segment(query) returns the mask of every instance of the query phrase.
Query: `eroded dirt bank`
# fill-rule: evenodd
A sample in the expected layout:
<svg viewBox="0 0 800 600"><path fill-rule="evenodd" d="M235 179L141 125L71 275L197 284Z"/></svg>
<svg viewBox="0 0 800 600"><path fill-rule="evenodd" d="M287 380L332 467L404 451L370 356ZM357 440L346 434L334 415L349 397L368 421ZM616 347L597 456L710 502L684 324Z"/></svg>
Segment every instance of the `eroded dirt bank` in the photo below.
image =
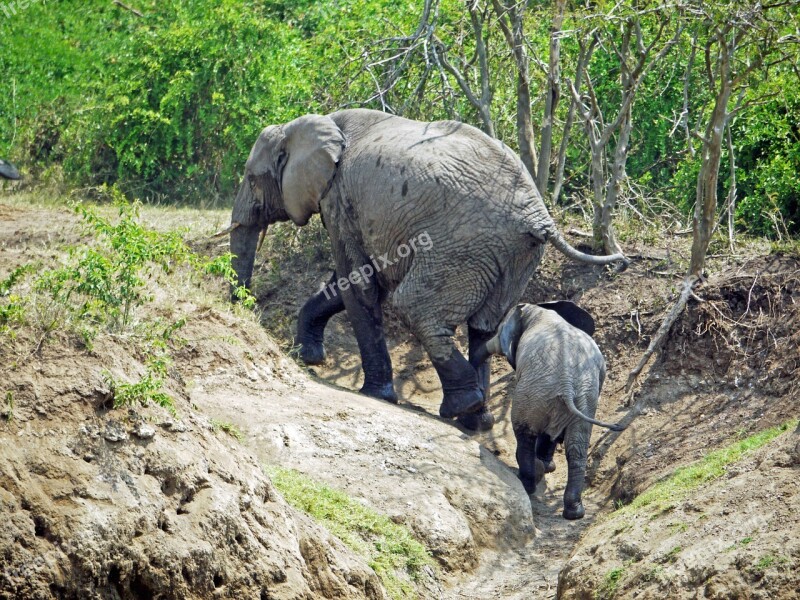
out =
<svg viewBox="0 0 800 600"><path fill-rule="evenodd" d="M23 354L3 346L1 393L12 392L13 408L5 404L0 425L0 514L9 525L0 535L0 598L154 597L379 598L386 595L371 567L318 525L286 504L261 469L266 462L292 467L407 525L434 555L438 567L415 584L420 598L600 598L623 597L796 598L800 560L797 543L798 437L787 432L660 512L615 512L615 503L626 503L677 468L726 445L797 417L798 315L800 261L793 256L731 257L713 262L713 276L677 326L662 358L655 362L632 398L622 391L625 378L655 330L680 273L681 247L665 251L631 245L630 254L647 254L622 275L566 263L551 251L525 294L528 302L569 297L590 310L598 321L598 339L610 371L597 417L631 421L627 431L612 437L595 428L586 520L568 523L560 517L566 466L561 453L545 487L529 500L518 483L506 394L512 371L499 359L493 363L495 430L475 436L435 417L441 395L434 371L417 344L388 310L388 332L401 406L393 406L355 395L361 372L354 339L343 316L335 317L326 339L330 358L325 366L307 371L287 357L293 317L302 301L327 275L324 248L299 243L279 267L265 256L256 273L264 328L209 304L197 305L179 295L166 299L187 318L167 381L179 419L160 408L111 409L104 369L120 376L142 373L143 365L123 336L101 339L89 350L69 336L30 340ZM27 260L55 260L82 236L65 210L0 204L0 278ZM219 213L188 219L198 248L220 252L203 238L228 216ZM221 421L237 424L245 435L241 444L214 426ZM159 213L144 216L162 227Z"/></svg>

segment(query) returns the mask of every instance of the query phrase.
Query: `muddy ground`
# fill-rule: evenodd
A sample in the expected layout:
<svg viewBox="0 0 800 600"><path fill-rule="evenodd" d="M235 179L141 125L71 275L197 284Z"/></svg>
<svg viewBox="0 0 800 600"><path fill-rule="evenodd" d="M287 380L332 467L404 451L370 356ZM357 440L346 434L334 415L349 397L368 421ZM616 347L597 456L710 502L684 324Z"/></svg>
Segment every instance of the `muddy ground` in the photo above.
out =
<svg viewBox="0 0 800 600"><path fill-rule="evenodd" d="M598 413L600 420L630 422L620 435L594 429L586 519L569 523L560 517L566 466L559 452L556 471L529 501L514 477L514 440L508 419L511 370L494 358L491 408L498 422L491 432L474 435L436 417L441 394L434 371L416 341L387 308L387 329L400 407L352 395L361 377L357 348L344 314L334 318L326 335L328 363L310 370L290 359L293 319L303 300L330 274L324 235L316 224L300 233L279 229L257 263L256 281L261 327L210 306L192 305L175 292L174 304L191 316L169 383L189 424L188 431L172 431L164 414L151 413L163 452L229 454L231 463L199 488L239 494L249 480L269 490L269 481L252 470L267 461L290 466L342 490L410 527L435 554L438 572L417 586L420 596L434 598L648 597L668 588L670 598L798 597L800 550L797 545L798 463L797 435L784 435L663 516L636 520L616 535L615 509L679 467L717 448L798 416L800 260L753 244L733 254L719 250L709 264L709 277L676 325L664 351L643 374L632 396L623 390L628 371L636 364L680 284L689 242L676 236L624 243L634 262L625 273L567 263L551 248L523 298L532 302L562 298L578 302L594 315L609 372ZM134 435L138 416L121 419L126 438L109 442L103 431L120 417L102 403L102 368L137 369L122 339L89 353L72 340L56 338L5 351L4 386L15 391L15 418L0 425L3 448L3 508L20 518L20 533L2 540L4 560L17 564L13 582L35 562L41 593L17 587L17 597L68 597L70 571L80 553L66 543L76 534L61 521L75 518L75 503L121 505L111 481L83 497L60 483L73 461L83 465L70 489L103 473L85 457L90 441L115 460L113 473L132 473L127 489L145 489L157 506L178 512L198 478L188 465L174 465L175 473L148 474L148 457L155 447ZM236 552L237 535L217 547L206 527L199 522L176 528L185 539L207 540L193 557L202 588L164 568L154 584L140 575L171 556L128 555L121 570L112 568L121 546L102 541L109 535L136 536L136 526L101 529L86 541L84 577L96 597L128 597L133 584L155 586L166 597L235 597L257 587L250 557ZM284 511L298 533L282 545L289 576L273 576L275 597L380 597L368 568L334 540L313 532L314 525L265 491L259 511ZM67 210L0 202L0 278L29 259L55 260L83 237ZM158 226L189 225L194 247L210 253L226 249L204 238L227 218L224 212L169 214L148 208L143 217ZM244 512L232 527L254 537L254 550L279 532ZM158 510L139 516L152 540L174 539ZM246 434L242 444L211 432L210 418L232 421ZM150 485L148 478L162 476L184 487ZM200 515L217 514L219 504L199 503ZM697 548L724 548L726 561ZM47 459L33 460L42 444L52 449ZM296 540L323 539L314 549ZM37 504L27 500L36 482ZM70 366L54 370L60 356ZM740 522L754 525L742 534ZM222 286L207 293L224 295Z"/></svg>

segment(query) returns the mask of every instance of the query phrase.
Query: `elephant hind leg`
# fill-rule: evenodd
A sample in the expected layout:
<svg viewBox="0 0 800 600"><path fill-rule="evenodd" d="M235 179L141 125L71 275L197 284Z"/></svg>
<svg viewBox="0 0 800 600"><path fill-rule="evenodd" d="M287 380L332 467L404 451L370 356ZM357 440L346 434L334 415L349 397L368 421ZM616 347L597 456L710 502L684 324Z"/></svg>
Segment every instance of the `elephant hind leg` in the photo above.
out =
<svg viewBox="0 0 800 600"><path fill-rule="evenodd" d="M558 439L551 439L549 435L543 433L537 437L536 456L543 463L544 469L544 473L550 473L555 471L555 465L553 459L556 447L559 442L563 442L563 433Z"/></svg>
<svg viewBox="0 0 800 600"><path fill-rule="evenodd" d="M490 365L488 360L476 366L474 360L478 347L493 336L493 332L484 332L469 326L468 330L469 350L469 362L476 368L479 385L483 393L484 405L479 411L458 417L458 422L467 429L473 431L487 431L491 429L496 421L486 405L490 396Z"/></svg>
<svg viewBox="0 0 800 600"><path fill-rule="evenodd" d="M584 488L588 446L592 428L591 424L578 419L567 427L564 438L564 444L568 467L568 478L564 495L564 505L563 518L571 520L580 519L584 517L585 511L581 497Z"/></svg>
<svg viewBox="0 0 800 600"><path fill-rule="evenodd" d="M444 418L452 418L480 411L485 403L478 373L457 349L454 342L455 325L464 321L480 300L479 293L465 294L463 290L459 294L455 289L456 283L452 278L452 273L457 267L431 272L423 264L416 261L392 296L393 304L425 348L441 381L444 396L439 413Z"/></svg>

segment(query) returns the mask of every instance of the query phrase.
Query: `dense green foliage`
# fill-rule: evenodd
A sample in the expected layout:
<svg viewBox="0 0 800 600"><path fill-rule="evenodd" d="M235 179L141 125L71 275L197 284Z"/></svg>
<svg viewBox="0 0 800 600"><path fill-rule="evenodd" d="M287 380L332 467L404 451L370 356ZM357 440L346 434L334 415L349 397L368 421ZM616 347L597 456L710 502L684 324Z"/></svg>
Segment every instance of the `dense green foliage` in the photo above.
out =
<svg viewBox="0 0 800 600"><path fill-rule="evenodd" d="M380 97L375 92L382 76L381 65L404 47L404 41L378 42L387 37L406 38L416 29L422 4L389 0L314 2L310 0L203 0L137 4L141 17L107 1L33 3L10 17L0 14L0 154L18 160L27 171L45 175L58 168L72 185L115 183L129 195L201 203L231 197L252 141L263 126L310 112L325 112L348 106L388 107L416 119L460 118L479 125L478 114L460 92L457 83L418 54L402 64L402 77ZM800 230L800 87L793 69L779 66L756 77L744 100L754 104L732 123L737 160L738 226L753 233L773 235ZM690 53L692 31L687 30L662 65L647 74L635 101L627 175L650 196L664 200L688 214L693 205L699 159L687 150L700 144L674 124L683 110L682 79ZM485 36L490 65L493 116L498 136L515 147L516 69L500 30L493 25ZM438 38L477 90L474 41L463 2L442 0L433 20ZM525 28L530 47L534 127L542 110L545 75L536 60L546 60L552 4L531 1ZM610 44L600 44L589 66L603 113L613 116L619 105L619 62ZM588 145L581 123L576 120L567 157L567 196L584 195L588 184ZM707 112L710 94L700 68L703 58L699 52L688 105L692 126ZM577 37L566 35L562 47L563 73L570 78L578 50ZM563 30L572 32L587 24L587 17L569 12ZM602 35L612 38L620 32L619 22L598 20ZM556 117L565 119L569 95L565 87ZM724 199L730 181L723 163L719 200ZM653 33L655 16L644 22L645 38Z"/></svg>
<svg viewBox="0 0 800 600"><path fill-rule="evenodd" d="M0 113L11 118L0 119L0 151L39 168L60 163L69 179L79 184L119 183L123 190L147 197L157 195L198 200L198 194L232 189L255 136L266 124L288 120L306 112L326 110L340 101L327 96L343 92L344 86L330 87L342 70L342 61L358 48L366 27L374 33L388 26L382 13L403 16L389 1L324 3L272 1L248 3L239 1L154 3L141 7L143 19L105 1L35 4L0 24L0 67L6 75L0 85ZM356 83L348 89L356 97L366 94Z"/></svg>

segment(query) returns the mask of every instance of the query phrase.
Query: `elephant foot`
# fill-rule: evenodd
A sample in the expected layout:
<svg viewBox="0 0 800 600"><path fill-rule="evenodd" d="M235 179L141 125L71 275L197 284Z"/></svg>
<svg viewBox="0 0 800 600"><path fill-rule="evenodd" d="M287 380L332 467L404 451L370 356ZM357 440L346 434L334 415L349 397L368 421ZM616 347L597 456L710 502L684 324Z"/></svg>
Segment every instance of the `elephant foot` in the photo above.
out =
<svg viewBox="0 0 800 600"><path fill-rule="evenodd" d="M519 478L526 492L526 493L530 495L534 493L537 486L536 482L534 477L530 477L519 475Z"/></svg>
<svg viewBox="0 0 800 600"><path fill-rule="evenodd" d="M562 515L564 519L571 520L575 520L582 519L585 514L585 510L583 505L580 501L576 504L572 505L565 505Z"/></svg>
<svg viewBox="0 0 800 600"><path fill-rule="evenodd" d="M478 412L484 404L483 392L478 388L474 389L453 391L449 392L445 391L444 398L440 407L439 413L442 418L451 418Z"/></svg>
<svg viewBox="0 0 800 600"><path fill-rule="evenodd" d="M326 356L324 345L318 342L303 342L295 341L296 345L299 345L299 355L305 364L310 365L319 365L324 363Z"/></svg>
<svg viewBox="0 0 800 600"><path fill-rule="evenodd" d="M464 428L472 431L481 432L491 430L495 423L495 420L491 412L488 411L484 406L480 411L459 416L457 420Z"/></svg>
<svg viewBox="0 0 800 600"><path fill-rule="evenodd" d="M550 460L552 461L543 461L544 469L544 473L551 473L555 471L556 469L554 462L554 461Z"/></svg>
<svg viewBox="0 0 800 600"><path fill-rule="evenodd" d="M392 383L378 384L369 384L365 383L359 391L362 394L374 398L386 401L394 404L398 404L398 398Z"/></svg>

